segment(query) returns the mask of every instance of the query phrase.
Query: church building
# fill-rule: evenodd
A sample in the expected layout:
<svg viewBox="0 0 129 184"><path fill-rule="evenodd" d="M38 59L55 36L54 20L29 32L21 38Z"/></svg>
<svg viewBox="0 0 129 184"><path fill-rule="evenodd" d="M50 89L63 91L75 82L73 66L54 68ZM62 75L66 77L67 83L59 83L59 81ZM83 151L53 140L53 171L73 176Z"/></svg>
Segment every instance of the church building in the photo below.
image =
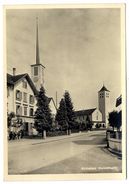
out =
<svg viewBox="0 0 129 184"><path fill-rule="evenodd" d="M108 118L110 101L110 92L103 84L103 86L98 93L98 109L96 106L96 108L80 110L79 111L75 111L76 119L76 120L79 124L84 123L86 124L87 123L87 119L93 124L93 128L101 127L103 128L108 127Z"/></svg>
<svg viewBox="0 0 129 184"><path fill-rule="evenodd" d="M13 111L16 116L12 121L12 131L14 131L18 129L16 126L20 121L23 126L19 128L24 130L25 135L31 135L35 134L36 130L34 130L34 113L37 107L36 106L37 101L36 97L42 85L43 87L44 85L44 71L45 67L41 64L40 59L39 50L38 31L38 19L36 19L36 63L32 65L31 66L31 78L27 73L23 74L16 74L16 68L13 68L13 75L9 74L7 74L7 114L9 117L9 114ZM56 111L56 106L52 97L48 97L48 100L49 106L51 110L53 120L53 122L55 117Z"/></svg>

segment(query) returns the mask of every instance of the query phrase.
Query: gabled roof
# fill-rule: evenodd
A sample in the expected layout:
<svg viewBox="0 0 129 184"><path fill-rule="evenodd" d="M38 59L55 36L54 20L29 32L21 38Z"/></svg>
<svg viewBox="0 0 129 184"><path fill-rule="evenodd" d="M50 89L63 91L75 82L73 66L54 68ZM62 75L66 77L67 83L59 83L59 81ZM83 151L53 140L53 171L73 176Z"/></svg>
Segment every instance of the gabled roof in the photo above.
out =
<svg viewBox="0 0 129 184"><path fill-rule="evenodd" d="M52 97L48 97L48 103L50 103L52 101L54 105L56 110L57 110L57 108L55 104L54 99Z"/></svg>
<svg viewBox="0 0 129 184"><path fill-rule="evenodd" d="M10 84L14 85L16 83L27 74L22 74L14 76L9 74L7 74L7 83Z"/></svg>
<svg viewBox="0 0 129 184"><path fill-rule="evenodd" d="M83 110L75 111L75 115L78 116L90 115L97 109L95 108L91 109L89 109Z"/></svg>
<svg viewBox="0 0 129 184"><path fill-rule="evenodd" d="M103 87L101 88L99 92L103 91L107 91L110 92L103 84Z"/></svg>
<svg viewBox="0 0 129 184"><path fill-rule="evenodd" d="M23 79L26 78L26 79L30 85L30 86L32 89L35 95L37 95L37 91L35 86L30 77L26 72L25 74L15 75L15 76L8 74L7 75L7 85L11 85L14 86Z"/></svg>

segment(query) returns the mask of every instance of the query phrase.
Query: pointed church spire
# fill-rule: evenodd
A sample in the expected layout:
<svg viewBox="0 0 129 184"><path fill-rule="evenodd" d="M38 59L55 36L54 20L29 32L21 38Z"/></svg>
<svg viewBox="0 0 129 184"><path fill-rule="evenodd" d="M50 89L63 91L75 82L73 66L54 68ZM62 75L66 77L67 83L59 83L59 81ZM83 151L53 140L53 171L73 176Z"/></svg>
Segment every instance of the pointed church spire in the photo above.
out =
<svg viewBox="0 0 129 184"><path fill-rule="evenodd" d="M36 17L36 64L40 64L40 60L39 51L39 41L38 38L39 40L38 35L38 17Z"/></svg>

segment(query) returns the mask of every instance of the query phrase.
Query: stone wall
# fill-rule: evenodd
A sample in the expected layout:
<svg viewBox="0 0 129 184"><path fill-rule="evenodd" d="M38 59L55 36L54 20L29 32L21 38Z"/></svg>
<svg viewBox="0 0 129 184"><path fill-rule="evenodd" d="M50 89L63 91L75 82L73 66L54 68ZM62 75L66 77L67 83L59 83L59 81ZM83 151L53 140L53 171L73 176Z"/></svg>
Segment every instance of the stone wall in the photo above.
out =
<svg viewBox="0 0 129 184"><path fill-rule="evenodd" d="M109 131L107 135L107 140L108 148L112 150L110 151L113 151L117 153L120 153L121 155L122 151L122 140L120 134L119 136L119 132L116 132L116 134L115 138L112 138L112 136Z"/></svg>

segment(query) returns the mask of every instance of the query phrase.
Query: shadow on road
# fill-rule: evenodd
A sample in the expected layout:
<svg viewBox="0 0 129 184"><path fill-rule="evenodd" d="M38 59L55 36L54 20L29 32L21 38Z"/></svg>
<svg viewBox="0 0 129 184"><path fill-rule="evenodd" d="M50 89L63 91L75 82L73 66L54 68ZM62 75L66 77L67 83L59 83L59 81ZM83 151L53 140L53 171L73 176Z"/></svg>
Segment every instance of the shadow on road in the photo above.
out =
<svg viewBox="0 0 129 184"><path fill-rule="evenodd" d="M95 134L93 135L89 135L89 137L104 137L106 135L104 134L105 135L99 134Z"/></svg>
<svg viewBox="0 0 129 184"><path fill-rule="evenodd" d="M95 145L106 144L106 138L97 139L95 138L92 140L82 140L72 141L73 143L81 145Z"/></svg>

